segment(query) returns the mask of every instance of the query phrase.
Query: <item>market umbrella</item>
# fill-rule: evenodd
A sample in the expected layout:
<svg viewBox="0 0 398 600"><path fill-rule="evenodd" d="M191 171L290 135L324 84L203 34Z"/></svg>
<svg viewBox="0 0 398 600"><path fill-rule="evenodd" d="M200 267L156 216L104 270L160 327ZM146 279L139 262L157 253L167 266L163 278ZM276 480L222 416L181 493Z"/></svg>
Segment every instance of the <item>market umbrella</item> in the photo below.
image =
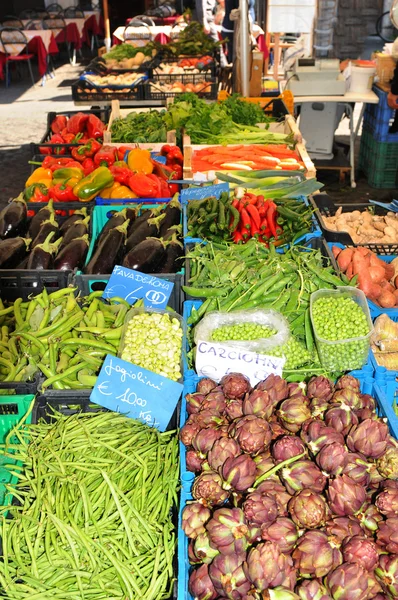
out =
<svg viewBox="0 0 398 600"><path fill-rule="evenodd" d="M111 47L111 39L110 30L109 13L108 0L103 0L103 14L104 18L105 36L104 42L106 47L107 51L109 51Z"/></svg>

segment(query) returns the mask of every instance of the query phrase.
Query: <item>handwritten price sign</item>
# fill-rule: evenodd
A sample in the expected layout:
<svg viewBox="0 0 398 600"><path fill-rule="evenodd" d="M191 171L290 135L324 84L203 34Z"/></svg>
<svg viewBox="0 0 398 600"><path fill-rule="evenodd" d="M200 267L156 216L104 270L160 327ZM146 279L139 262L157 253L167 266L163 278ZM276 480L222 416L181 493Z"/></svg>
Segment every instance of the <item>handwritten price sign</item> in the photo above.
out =
<svg viewBox="0 0 398 600"><path fill-rule="evenodd" d="M121 413L131 418L140 420L151 426L157 427L161 431L165 431L169 423L182 392L183 385L113 356L107 355L100 372L90 397L91 401L113 411Z"/></svg>
<svg viewBox="0 0 398 600"><path fill-rule="evenodd" d="M103 294L103 298L121 297L131 304L133 304L139 299L143 299L145 307L150 308L150 307L162 309L166 307L174 285L172 282L117 265L116 264Z"/></svg>

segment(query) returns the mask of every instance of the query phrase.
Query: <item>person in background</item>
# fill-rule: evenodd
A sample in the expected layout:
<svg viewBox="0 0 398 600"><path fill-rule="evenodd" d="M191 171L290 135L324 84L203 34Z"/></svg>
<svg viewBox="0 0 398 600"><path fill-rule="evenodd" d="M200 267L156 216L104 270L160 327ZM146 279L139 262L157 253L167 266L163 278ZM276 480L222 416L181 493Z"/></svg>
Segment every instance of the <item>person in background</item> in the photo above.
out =
<svg viewBox="0 0 398 600"><path fill-rule="evenodd" d="M215 17L215 24L217 25L221 25L223 21L225 14L225 0L217 0L217 3Z"/></svg>
<svg viewBox="0 0 398 600"><path fill-rule="evenodd" d="M205 32L213 41L218 42L219 38L215 23L215 16L217 0L196 0L194 20L195 20L202 24ZM220 56L220 64L222 68L226 66L227 61L224 53L221 47Z"/></svg>
<svg viewBox="0 0 398 600"><path fill-rule="evenodd" d="M391 82L391 88L388 94L387 99L388 105L393 109L398 110L398 62L397 63L394 73L393 78ZM398 37L394 42L392 49L392 56L398 61ZM397 121L397 114L396 119Z"/></svg>

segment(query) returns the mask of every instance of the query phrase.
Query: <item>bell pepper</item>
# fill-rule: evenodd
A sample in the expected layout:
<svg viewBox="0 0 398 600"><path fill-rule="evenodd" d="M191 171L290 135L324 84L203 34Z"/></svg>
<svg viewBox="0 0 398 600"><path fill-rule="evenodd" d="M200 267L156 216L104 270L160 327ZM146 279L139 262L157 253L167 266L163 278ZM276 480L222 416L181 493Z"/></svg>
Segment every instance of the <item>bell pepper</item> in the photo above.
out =
<svg viewBox="0 0 398 600"><path fill-rule="evenodd" d="M105 129L105 125L102 122L96 115L90 114L86 123L86 127L88 136L95 139L103 137L103 133Z"/></svg>
<svg viewBox="0 0 398 600"><path fill-rule="evenodd" d="M128 185L129 178L132 176L132 172L127 166L127 164L122 161L117 161L109 168L114 177L115 181L125 185ZM120 163L126 166L118 166Z"/></svg>
<svg viewBox="0 0 398 600"><path fill-rule="evenodd" d="M111 198L113 192L122 186L121 185L120 183L115 181L111 186L105 187L105 188L101 190L100 195L101 198L105 198L107 199Z"/></svg>
<svg viewBox="0 0 398 600"><path fill-rule="evenodd" d="M64 115L57 115L51 124L51 131L54 133L61 133L61 132L67 125L67 117Z"/></svg>
<svg viewBox="0 0 398 600"><path fill-rule="evenodd" d="M49 195L49 191L46 185L42 183L38 183L36 182L31 185L25 189L24 194L24 199L29 202L46 202L50 199Z"/></svg>
<svg viewBox="0 0 398 600"><path fill-rule="evenodd" d="M84 173L84 176L86 176L93 172L95 168L94 162L91 158L87 158L83 161L82 165Z"/></svg>
<svg viewBox="0 0 398 600"><path fill-rule="evenodd" d="M94 156L101 148L101 144L94 139L89 139L87 143L77 148L72 148L71 152L72 156L76 161L83 162L86 158L90 158Z"/></svg>
<svg viewBox="0 0 398 600"><path fill-rule="evenodd" d="M59 183L52 187L49 191L49 197L53 199L56 202L65 202L74 201L78 200L77 196L74 194L73 190L74 188L70 185L66 183Z"/></svg>
<svg viewBox="0 0 398 600"><path fill-rule="evenodd" d="M117 151L118 157L120 161L124 161L124 156L125 158L126 153L131 151L131 147L123 146L121 146L117 148ZM127 163L126 164L127 166Z"/></svg>
<svg viewBox="0 0 398 600"><path fill-rule="evenodd" d="M41 165L44 168L48 168L52 170L54 170L55 167L58 168L61 166L65 166L70 162L70 158L66 157L46 156ZM31 161L30 160L29 164L36 164Z"/></svg>
<svg viewBox="0 0 398 600"><path fill-rule="evenodd" d="M49 143L54 144L65 144L64 138L59 134L56 134L52 135L49 141ZM53 150L55 154L60 155L66 154L66 148L64 147L57 147Z"/></svg>
<svg viewBox="0 0 398 600"><path fill-rule="evenodd" d="M79 112L78 113L69 118L67 125L68 132L75 134L82 133L85 129L89 116L90 115Z"/></svg>
<svg viewBox="0 0 398 600"><path fill-rule="evenodd" d="M172 146L168 145L163 145L160 152L162 156L167 156L167 154L171 151L172 147Z"/></svg>
<svg viewBox="0 0 398 600"><path fill-rule="evenodd" d="M138 148L135 148L128 153L127 162L128 166L133 172L146 174L147 175L152 173L154 168L153 161L152 162L150 151Z"/></svg>
<svg viewBox="0 0 398 600"><path fill-rule="evenodd" d="M169 198L171 195L170 189L170 185L165 181L161 179L159 179L160 189L160 198Z"/></svg>
<svg viewBox="0 0 398 600"><path fill-rule="evenodd" d="M73 144L77 143L81 143L81 141L83 134L79 133L80 134L75 135L72 133L66 133L61 137L63 137L64 143L73 143Z"/></svg>
<svg viewBox="0 0 398 600"><path fill-rule="evenodd" d="M171 147L170 151L167 153L166 158L166 165L170 165L175 163L183 165L183 156L180 149L179 150L178 146L173 146L175 147Z"/></svg>
<svg viewBox="0 0 398 600"><path fill-rule="evenodd" d="M128 184L130 188L138 197L145 198L155 198L159 197L160 191L160 179L155 180L147 175L143 174L136 173L130 177Z"/></svg>
<svg viewBox="0 0 398 600"><path fill-rule="evenodd" d="M94 157L94 163L98 168L99 166L110 167L119 158L117 150L115 148L108 146L102 146L101 150L98 151Z"/></svg>
<svg viewBox="0 0 398 600"><path fill-rule="evenodd" d="M88 201L97 196L102 189L111 185L114 181L113 176L108 168L104 167L99 167L75 185L73 191L80 201Z"/></svg>
<svg viewBox="0 0 398 600"><path fill-rule="evenodd" d="M34 183L45 182L51 181L53 175L51 170L47 168L40 167L36 169L35 169L28 179L27 180L24 187L28 187Z"/></svg>
<svg viewBox="0 0 398 600"><path fill-rule="evenodd" d="M111 193L110 198L115 199L122 199L137 198L137 195L129 188L125 185L120 185L119 183L119 186L111 191Z"/></svg>
<svg viewBox="0 0 398 600"><path fill-rule="evenodd" d="M78 182L84 177L83 169L81 168L71 167L73 168L65 168L57 170L53 172L53 180L55 185L72 179L77 179Z"/></svg>

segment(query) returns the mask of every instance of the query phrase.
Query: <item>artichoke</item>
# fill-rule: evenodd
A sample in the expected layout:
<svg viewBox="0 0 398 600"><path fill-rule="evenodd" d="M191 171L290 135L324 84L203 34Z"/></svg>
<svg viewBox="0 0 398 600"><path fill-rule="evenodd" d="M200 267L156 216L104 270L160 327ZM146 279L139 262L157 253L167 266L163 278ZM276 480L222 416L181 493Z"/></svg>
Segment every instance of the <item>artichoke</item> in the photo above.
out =
<svg viewBox="0 0 398 600"><path fill-rule="evenodd" d="M194 542L193 547L193 553L196 559L201 563L210 564L215 557L219 555L219 551L212 546L208 533L204 531L197 536Z"/></svg>
<svg viewBox="0 0 398 600"><path fill-rule="evenodd" d="M219 428L223 426L227 422L224 416L220 415L217 410L202 410L197 413L193 415L189 418L194 420L196 424L198 424L201 429L208 428Z"/></svg>
<svg viewBox="0 0 398 600"><path fill-rule="evenodd" d="M300 460L292 464L292 466L282 468L279 474L280 478L287 490L292 495L306 488L310 488L315 492L321 493L325 487L326 483L326 478L317 466L311 460Z"/></svg>
<svg viewBox="0 0 398 600"><path fill-rule="evenodd" d="M226 407L226 400L224 395L222 391L217 389L218 390L214 390L208 394L202 402L201 410L209 410L216 411L220 414L222 414Z"/></svg>
<svg viewBox="0 0 398 600"><path fill-rule="evenodd" d="M275 466L275 462L268 451L255 456L253 459L256 465L256 480L265 473L267 472ZM274 474L269 478L279 482L278 474Z"/></svg>
<svg viewBox="0 0 398 600"><path fill-rule="evenodd" d="M232 600L240 600L251 588L251 584L247 579L243 570L243 563L246 557L246 554L221 555L220 553L213 561L209 568L209 575L218 594L223 597L226 597Z"/></svg>
<svg viewBox="0 0 398 600"><path fill-rule="evenodd" d="M194 449L199 453L199 458L206 458L207 454L212 447L216 440L217 440L222 436L222 432L216 429L212 428L202 429L196 434L192 440L192 445Z"/></svg>
<svg viewBox="0 0 398 600"><path fill-rule="evenodd" d="M291 590L283 586L279 586L267 590L262 593L262 600L300 600L299 596ZM253 600L253 596L249 596L246 600Z"/></svg>
<svg viewBox="0 0 398 600"><path fill-rule="evenodd" d="M227 458L233 457L237 457L241 452L240 446L236 441L231 438L227 437L223 437L217 440L216 440L211 449L208 453L207 458L208 463L211 469L215 471L219 471L223 465Z"/></svg>
<svg viewBox="0 0 398 600"><path fill-rule="evenodd" d="M314 456L324 447L334 443L338 443L344 446L344 438L342 434L338 432L333 428L325 425L322 427L316 426L315 423L311 423L307 431L307 436L310 437L309 441L307 443L308 448Z"/></svg>
<svg viewBox="0 0 398 600"><path fill-rule="evenodd" d="M362 408L367 409L371 409L369 410L375 411L376 407L376 402L374 398L372 396L368 394L364 394L360 393L361 402Z"/></svg>
<svg viewBox="0 0 398 600"><path fill-rule="evenodd" d="M224 393L226 398L231 399L244 399L245 394L249 392L251 388L249 379L245 375L238 373L231 373L226 375L221 379L220 384Z"/></svg>
<svg viewBox="0 0 398 600"><path fill-rule="evenodd" d="M373 410L367 408L363 408L363 409L356 410L354 411L355 415L357 418L358 423L364 421L368 419L374 420L378 420L378 417L375 411L371 411Z"/></svg>
<svg viewBox="0 0 398 600"><path fill-rule="evenodd" d="M260 492L256 491L248 494L243 504L243 509L247 523L260 526L264 524L268 525L274 522L278 516L278 507L275 499Z"/></svg>
<svg viewBox="0 0 398 600"><path fill-rule="evenodd" d="M340 475L330 482L327 494L328 494L329 504L330 508L335 515L340 516L347 516L354 515L359 512L366 499L366 492L364 487L354 481L346 475Z"/></svg>
<svg viewBox="0 0 398 600"><path fill-rule="evenodd" d="M270 478L257 485L256 491L271 497L274 498L277 504L279 516L288 516L287 505L291 497L287 492L284 486L280 483L279 479L276 481Z"/></svg>
<svg viewBox="0 0 398 600"><path fill-rule="evenodd" d="M379 523L379 527L377 533L377 541L379 545L389 553L398 554L398 517L391 517L384 521Z"/></svg>
<svg viewBox="0 0 398 600"><path fill-rule="evenodd" d="M198 568L192 571L190 576L188 585L189 591L192 597L196 600L215 600L217 597L217 593L210 578L207 564L203 564Z"/></svg>
<svg viewBox="0 0 398 600"><path fill-rule="evenodd" d="M345 446L339 443L332 443L332 444L324 446L316 456L316 463L320 469L330 475L336 476L341 474L347 453Z"/></svg>
<svg viewBox="0 0 398 600"><path fill-rule="evenodd" d="M246 523L244 514L242 510L238 508L225 508L223 507L215 511L212 518L207 523L206 528L211 544L223 554L239 554L245 552L248 545L247 534L248 536L248 527Z"/></svg>
<svg viewBox="0 0 398 600"><path fill-rule="evenodd" d="M387 517L391 517L398 516L398 489L391 489L387 488L378 494L375 504L378 509L381 513Z"/></svg>
<svg viewBox="0 0 398 600"><path fill-rule="evenodd" d="M324 525L329 515L326 502L323 496L314 492L309 489L304 489L296 494L289 502L288 506L288 510L292 519L299 528L310 529L315 529Z"/></svg>
<svg viewBox="0 0 398 600"><path fill-rule="evenodd" d="M379 556L375 542L370 539L359 535L357 535L345 540L341 548L344 562L357 564L361 566L367 571L373 571L378 563Z"/></svg>
<svg viewBox="0 0 398 600"><path fill-rule="evenodd" d="M319 418L323 419L324 418L324 414L330 407L330 406L329 402L328 402L322 398L312 398L310 402L310 406L311 416L314 419Z"/></svg>
<svg viewBox="0 0 398 600"><path fill-rule="evenodd" d="M278 517L272 524L264 524L261 528L261 536L264 541L270 541L277 545L282 553L286 554L291 553L297 542L299 535L297 527L291 519L284 517Z"/></svg>
<svg viewBox="0 0 398 600"><path fill-rule="evenodd" d="M352 426L358 424L358 418L354 412L349 408L344 408L340 405L341 406L334 406L328 410L326 412L324 416L325 424L329 427L331 427L344 436L346 436L350 430Z"/></svg>
<svg viewBox="0 0 398 600"><path fill-rule="evenodd" d="M222 476L224 480L224 486L228 489L233 488L234 491L239 492L243 492L252 486L256 478L256 465L253 459L249 455L243 454L236 457L230 457L226 459L221 469Z"/></svg>
<svg viewBox="0 0 398 600"><path fill-rule="evenodd" d="M199 502L192 502L185 506L182 512L182 521L181 526L187 537L194 539L201 533L205 532L205 525L211 517L211 513L209 509Z"/></svg>
<svg viewBox="0 0 398 600"><path fill-rule="evenodd" d="M351 563L344 563L336 568L333 572L328 575L326 579L326 585L331 595L334 600L367 600L369 593L369 587L368 574L360 565Z"/></svg>
<svg viewBox="0 0 398 600"><path fill-rule="evenodd" d="M298 432L305 421L311 418L311 413L308 401L305 397L293 397L287 399L282 402L279 409L276 414L284 427L289 431L294 433Z"/></svg>
<svg viewBox="0 0 398 600"><path fill-rule="evenodd" d="M374 458L378 458L382 456L386 449L388 437L389 437L388 426L381 421L376 421L371 419L367 419L362 422L352 427L347 437L347 445L352 452L359 452L367 457Z"/></svg>
<svg viewBox="0 0 398 600"><path fill-rule="evenodd" d="M264 542L251 549L248 554L246 562L243 566L246 575L258 592L279 586L283 586L293 590L296 583L296 575L291 557L280 552L278 546L271 542Z"/></svg>
<svg viewBox="0 0 398 600"><path fill-rule="evenodd" d="M334 392L334 386L333 382L329 379L323 376L313 376L309 381L307 387L307 395L310 399L314 398L323 399L328 402L332 397Z"/></svg>
<svg viewBox="0 0 398 600"><path fill-rule="evenodd" d="M284 399L288 397L288 385L286 381L279 376L272 374L264 380L258 383L255 387L256 391L257 390L267 391L271 400L271 401L274 406Z"/></svg>
<svg viewBox="0 0 398 600"><path fill-rule="evenodd" d="M258 417L263 418L267 420L271 417L273 410L273 405L271 401L268 392L264 390L255 389L249 396L244 399L243 404L243 411L244 415L254 415Z"/></svg>
<svg viewBox="0 0 398 600"><path fill-rule="evenodd" d="M398 598L398 556L394 555L381 555L378 566L375 570L375 575L381 584L383 589L386 591L389 598Z"/></svg>
<svg viewBox="0 0 398 600"><path fill-rule="evenodd" d="M218 387L218 384L214 381L209 378L203 378L198 382L197 387L197 392L205 395L209 394L214 388Z"/></svg>
<svg viewBox="0 0 398 600"><path fill-rule="evenodd" d="M362 408L362 403L359 391L355 390L351 388L345 388L336 390L330 402L330 403L335 405L339 405L343 408L347 409L358 410Z"/></svg>
<svg viewBox="0 0 398 600"><path fill-rule="evenodd" d="M344 539L348 537L359 536L363 536L363 530L359 522L356 517L336 517L326 522L325 530L329 537L334 539L335 543L338 545L342 543Z"/></svg>
<svg viewBox="0 0 398 600"><path fill-rule="evenodd" d="M194 553L194 545L195 541L196 540L192 539L189 541L188 548L188 558L190 565L196 565L203 564L203 561L197 558Z"/></svg>
<svg viewBox="0 0 398 600"><path fill-rule="evenodd" d="M236 400L231 400L227 401L225 410L225 414L230 421L243 417L243 403L241 400L235 399Z"/></svg>
<svg viewBox="0 0 398 600"><path fill-rule="evenodd" d="M307 384L304 382L297 383L293 382L288 384L287 389L287 397L291 398L294 397L300 396L301 397L305 397L306 395Z"/></svg>
<svg viewBox="0 0 398 600"><path fill-rule="evenodd" d="M233 422L230 426L229 433L239 444L243 452L255 455L265 451L269 448L272 436L271 430L269 424L264 420L253 415L248 415Z"/></svg>
<svg viewBox="0 0 398 600"><path fill-rule="evenodd" d="M181 442L187 447L192 446L192 441L195 436L201 429L200 425L198 423L188 420L182 428L181 428L179 436Z"/></svg>
<svg viewBox="0 0 398 600"><path fill-rule="evenodd" d="M318 530L305 532L299 539L296 547L292 554L295 566L301 576L305 578L316 578L323 577L342 563L342 556L340 551L332 540L325 533Z"/></svg>
<svg viewBox="0 0 398 600"><path fill-rule="evenodd" d="M213 471L207 471L202 473L197 477L195 479L192 489L192 495L197 500L202 500L205 504L210 506L224 503L229 496L229 492L222 488L222 480L219 474Z"/></svg>
<svg viewBox="0 0 398 600"><path fill-rule="evenodd" d="M315 579L313 580L304 580L296 587L296 591L300 599L301 600L332 600L332 598L329 594L325 586Z"/></svg>
<svg viewBox="0 0 398 600"><path fill-rule="evenodd" d="M345 375L338 379L336 383L336 390L348 388L355 390L359 392L360 390L360 381L351 375Z"/></svg>
<svg viewBox="0 0 398 600"><path fill-rule="evenodd" d="M353 480L357 483L365 487L369 485L370 481L370 477L369 472L370 466L363 455L359 453L349 453L349 451L346 455L343 467L343 474L347 475Z"/></svg>
<svg viewBox="0 0 398 600"><path fill-rule="evenodd" d="M294 456L300 455L305 452L305 448L304 444L300 438L296 436L284 436L274 442L271 452L276 464Z"/></svg>
<svg viewBox="0 0 398 600"><path fill-rule="evenodd" d="M369 536L373 536L374 532L378 529L379 525L384 518L375 505L369 502L366 502L359 512L356 515L356 519L357 518L365 534Z"/></svg>
<svg viewBox="0 0 398 600"><path fill-rule="evenodd" d="M199 453L194 450L191 449L186 452L186 467L188 471L195 472L200 472L202 469L203 464L206 460L200 456Z"/></svg>
<svg viewBox="0 0 398 600"><path fill-rule="evenodd" d="M395 480L393 479L398 479L398 448L394 447L387 447L386 451L378 458L376 462L379 473L385 478Z"/></svg>
<svg viewBox="0 0 398 600"><path fill-rule="evenodd" d="M206 396L204 394L198 393L194 393L192 394L188 394L185 396L186 404L186 408L187 412L189 415L194 414L200 411L202 403Z"/></svg>
<svg viewBox="0 0 398 600"><path fill-rule="evenodd" d="M269 424L271 428L272 436L272 440L276 440L279 437L285 435L290 432L279 422L277 417L274 413L268 421Z"/></svg>

